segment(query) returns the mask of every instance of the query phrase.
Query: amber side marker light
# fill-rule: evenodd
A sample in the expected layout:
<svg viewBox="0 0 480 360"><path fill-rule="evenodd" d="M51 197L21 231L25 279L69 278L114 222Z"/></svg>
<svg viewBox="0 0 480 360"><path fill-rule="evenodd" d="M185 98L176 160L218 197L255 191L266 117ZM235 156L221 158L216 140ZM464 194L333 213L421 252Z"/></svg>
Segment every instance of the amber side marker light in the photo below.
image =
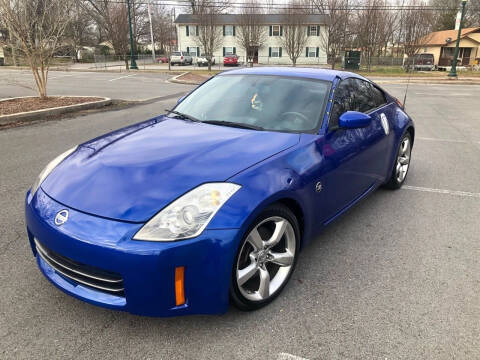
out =
<svg viewBox="0 0 480 360"><path fill-rule="evenodd" d="M180 266L182 267L176 267L175 270L175 290L176 306L179 306L185 304L184 280L184 274L185 270L184 266Z"/></svg>

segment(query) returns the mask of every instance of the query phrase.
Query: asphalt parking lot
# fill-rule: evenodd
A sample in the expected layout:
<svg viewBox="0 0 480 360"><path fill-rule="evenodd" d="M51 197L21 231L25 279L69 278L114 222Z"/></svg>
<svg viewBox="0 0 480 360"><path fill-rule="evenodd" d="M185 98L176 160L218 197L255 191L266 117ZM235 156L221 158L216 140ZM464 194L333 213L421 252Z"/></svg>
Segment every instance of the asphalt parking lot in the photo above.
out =
<svg viewBox="0 0 480 360"><path fill-rule="evenodd" d="M53 287L38 271L27 240L23 216L24 194L46 163L59 153L81 142L111 130L154 116L175 103L173 96L192 87L166 83L163 75L142 74L113 81L114 74L96 74L90 77L82 74L78 77L51 79L51 93L62 92L70 82L69 94L88 95L94 94L117 98L130 93L137 99L167 96L172 98L129 108L40 123L0 131L0 358L167 359L480 359L480 133L479 86L411 84L407 101L407 110L416 122L416 135L411 168L404 188L397 191L378 190L333 224L303 251L291 281L281 296L269 306L256 312L244 313L232 308L223 316L195 316L169 319L140 317L95 307L70 297ZM26 89L0 83L0 97L26 95ZM383 83L383 87L402 99L405 85ZM53 78L65 73L51 73Z"/></svg>
<svg viewBox="0 0 480 360"><path fill-rule="evenodd" d="M155 98L169 96L173 94L179 94L191 88L189 85L177 84L167 82L168 79L175 75L164 73L148 73L104 72L56 71L50 73L48 84L48 89L49 95L101 96L116 99L135 101L149 100ZM4 70L0 69L0 98L32 95L36 94L31 72L27 70Z"/></svg>

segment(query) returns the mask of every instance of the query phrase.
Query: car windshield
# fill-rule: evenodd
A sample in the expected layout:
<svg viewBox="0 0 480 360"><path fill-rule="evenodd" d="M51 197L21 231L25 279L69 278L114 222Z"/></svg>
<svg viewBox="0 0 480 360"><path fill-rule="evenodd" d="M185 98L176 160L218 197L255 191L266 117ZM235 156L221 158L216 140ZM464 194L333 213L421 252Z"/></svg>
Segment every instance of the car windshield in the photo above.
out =
<svg viewBox="0 0 480 360"><path fill-rule="evenodd" d="M175 56L181 56L181 53L179 52L173 52L172 55Z"/></svg>
<svg viewBox="0 0 480 360"><path fill-rule="evenodd" d="M201 86L176 106L175 111L204 122L221 122L242 125L276 131L299 132L307 132L315 130L319 124L330 88L330 82L326 81L292 77L255 75L221 75L212 79Z"/></svg>

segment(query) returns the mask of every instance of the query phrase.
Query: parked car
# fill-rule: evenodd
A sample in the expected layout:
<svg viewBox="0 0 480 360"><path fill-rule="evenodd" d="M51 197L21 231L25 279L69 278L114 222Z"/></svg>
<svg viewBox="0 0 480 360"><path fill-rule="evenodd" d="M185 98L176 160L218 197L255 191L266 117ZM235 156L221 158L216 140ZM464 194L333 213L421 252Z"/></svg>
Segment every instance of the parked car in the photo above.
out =
<svg viewBox="0 0 480 360"><path fill-rule="evenodd" d="M202 54L198 57L197 58L197 64L199 67L204 66L208 66L208 59L206 55L207 54ZM215 59L213 56L211 59L211 65L215 65Z"/></svg>
<svg viewBox="0 0 480 360"><path fill-rule="evenodd" d="M276 298L291 278L301 250L329 224L380 186L398 190L408 174L415 131L413 122L397 99L366 78L350 72L316 69L257 67L220 73L179 100L175 108L161 115L93 139L64 152L47 165L26 195L25 207L27 234L39 268L56 287L81 300L97 305L142 315L169 316L226 312L230 300L240 309L249 310L261 308Z"/></svg>
<svg viewBox="0 0 480 360"><path fill-rule="evenodd" d="M164 56L161 56L157 58L157 62L160 63L168 63L168 57Z"/></svg>
<svg viewBox="0 0 480 360"><path fill-rule="evenodd" d="M181 51L177 51L179 52L173 52L170 58L170 62L172 66L176 64L181 65L192 65L193 61L192 57L189 53Z"/></svg>
<svg viewBox="0 0 480 360"><path fill-rule="evenodd" d="M238 66L239 64L239 59L237 55L235 54L229 54L231 55L226 55L223 60L224 66Z"/></svg>
<svg viewBox="0 0 480 360"><path fill-rule="evenodd" d="M431 71L436 69L434 59L434 55L430 53L421 53L423 54L418 54L408 58L404 60L404 66L403 64L404 69L411 69L423 71Z"/></svg>

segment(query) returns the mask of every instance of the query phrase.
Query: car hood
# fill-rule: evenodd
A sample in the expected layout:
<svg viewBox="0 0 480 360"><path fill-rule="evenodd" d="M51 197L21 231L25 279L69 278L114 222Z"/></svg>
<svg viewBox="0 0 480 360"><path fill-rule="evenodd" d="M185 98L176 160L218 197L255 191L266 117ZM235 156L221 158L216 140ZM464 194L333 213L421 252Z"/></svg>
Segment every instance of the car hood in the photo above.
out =
<svg viewBox="0 0 480 360"><path fill-rule="evenodd" d="M83 144L70 156L57 166L42 184L42 189L52 198L68 207L88 213L108 218L134 222L145 222L172 201L191 189L205 182L224 181L245 169L265 159L298 143L300 135L296 134L250 130L191 122L164 117L160 117L113 132Z"/></svg>

